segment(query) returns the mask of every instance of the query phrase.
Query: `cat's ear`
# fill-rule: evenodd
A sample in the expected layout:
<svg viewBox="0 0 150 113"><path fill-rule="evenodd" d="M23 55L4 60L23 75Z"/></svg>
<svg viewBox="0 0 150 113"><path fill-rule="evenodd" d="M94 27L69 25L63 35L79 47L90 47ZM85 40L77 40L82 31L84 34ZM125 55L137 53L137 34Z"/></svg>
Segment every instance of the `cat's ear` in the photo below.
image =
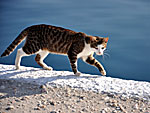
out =
<svg viewBox="0 0 150 113"><path fill-rule="evenodd" d="M87 36L86 38L85 36L85 40L87 44L91 43L91 38Z"/></svg>
<svg viewBox="0 0 150 113"><path fill-rule="evenodd" d="M109 37L105 37L107 38L104 38L104 42L107 43L109 39Z"/></svg>

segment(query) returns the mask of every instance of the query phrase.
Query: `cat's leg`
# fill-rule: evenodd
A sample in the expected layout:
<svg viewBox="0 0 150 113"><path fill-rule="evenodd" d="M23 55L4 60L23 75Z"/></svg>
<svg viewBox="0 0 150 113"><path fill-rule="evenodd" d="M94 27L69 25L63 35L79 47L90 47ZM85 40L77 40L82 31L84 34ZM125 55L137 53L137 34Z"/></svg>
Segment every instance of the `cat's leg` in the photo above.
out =
<svg viewBox="0 0 150 113"><path fill-rule="evenodd" d="M82 60L89 64L94 66L97 67L102 75L106 75L106 72L104 68L101 64L101 63L96 60L93 56L94 55L91 55L87 57L82 57Z"/></svg>
<svg viewBox="0 0 150 113"><path fill-rule="evenodd" d="M53 68L46 65L43 61L49 53L48 51L40 51L42 52L38 52L35 58L35 60L37 63L38 64L43 68L47 70L53 70Z"/></svg>
<svg viewBox="0 0 150 113"><path fill-rule="evenodd" d="M15 63L16 69L19 69L20 67L21 58L24 56L28 56L29 55L25 53L22 48L21 48L17 50L17 53Z"/></svg>
<svg viewBox="0 0 150 113"><path fill-rule="evenodd" d="M69 58L72 69L72 70L76 76L80 76L81 73L77 70L77 55L72 54L68 54L68 58Z"/></svg>

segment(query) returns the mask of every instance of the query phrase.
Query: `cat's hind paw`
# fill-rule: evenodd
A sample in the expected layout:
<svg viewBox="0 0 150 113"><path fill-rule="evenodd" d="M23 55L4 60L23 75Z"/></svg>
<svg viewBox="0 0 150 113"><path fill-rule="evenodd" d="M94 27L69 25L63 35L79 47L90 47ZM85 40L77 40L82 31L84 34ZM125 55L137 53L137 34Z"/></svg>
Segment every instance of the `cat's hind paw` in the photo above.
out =
<svg viewBox="0 0 150 113"><path fill-rule="evenodd" d="M104 70L102 70L101 73L103 76L106 76L106 71Z"/></svg>
<svg viewBox="0 0 150 113"><path fill-rule="evenodd" d="M80 76L82 74L80 72L76 72L75 74L76 76Z"/></svg>

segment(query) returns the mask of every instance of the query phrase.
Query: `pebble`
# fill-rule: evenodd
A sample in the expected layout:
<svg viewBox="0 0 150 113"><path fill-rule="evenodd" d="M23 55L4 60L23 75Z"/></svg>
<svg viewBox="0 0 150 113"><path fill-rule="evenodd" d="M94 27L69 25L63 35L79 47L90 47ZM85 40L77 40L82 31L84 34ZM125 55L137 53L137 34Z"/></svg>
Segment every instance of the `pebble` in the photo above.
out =
<svg viewBox="0 0 150 113"><path fill-rule="evenodd" d="M83 112L87 112L87 111L84 107L82 110Z"/></svg>
<svg viewBox="0 0 150 113"><path fill-rule="evenodd" d="M119 106L115 108L117 109L115 110L121 110Z"/></svg>
<svg viewBox="0 0 150 113"><path fill-rule="evenodd" d="M110 103L109 106L113 107L117 107L117 103Z"/></svg>
<svg viewBox="0 0 150 113"><path fill-rule="evenodd" d="M0 85L0 89L5 89L5 86L3 84L1 87Z"/></svg>
<svg viewBox="0 0 150 113"><path fill-rule="evenodd" d="M112 113L117 113L117 111L115 110L113 110Z"/></svg>
<svg viewBox="0 0 150 113"><path fill-rule="evenodd" d="M48 104L47 103L47 101L43 100L42 103L44 105Z"/></svg>
<svg viewBox="0 0 150 113"><path fill-rule="evenodd" d="M12 106L9 106L5 109L8 110L14 109L14 106L10 105Z"/></svg>
<svg viewBox="0 0 150 113"><path fill-rule="evenodd" d="M134 96L133 98L135 102L139 101L139 96Z"/></svg>
<svg viewBox="0 0 150 113"><path fill-rule="evenodd" d="M42 93L44 93L48 94L48 91L45 85L42 85L38 88L40 88Z"/></svg>
<svg viewBox="0 0 150 113"><path fill-rule="evenodd" d="M21 84L16 85L19 87L21 87Z"/></svg>
<svg viewBox="0 0 150 113"><path fill-rule="evenodd" d="M139 109L138 104L136 104L132 107L135 109L138 109L138 107Z"/></svg>
<svg viewBox="0 0 150 113"><path fill-rule="evenodd" d="M105 101L111 99L109 97L105 97L104 99Z"/></svg>
<svg viewBox="0 0 150 113"><path fill-rule="evenodd" d="M56 104L52 101L48 102L51 103L49 104L54 106Z"/></svg>
<svg viewBox="0 0 150 113"><path fill-rule="evenodd" d="M29 99L29 96L25 96L20 99L20 100L24 100Z"/></svg>
<svg viewBox="0 0 150 113"><path fill-rule="evenodd" d="M76 112L76 110L72 109L72 112Z"/></svg>
<svg viewBox="0 0 150 113"><path fill-rule="evenodd" d="M84 100L86 98L83 96L78 96L78 98Z"/></svg>
<svg viewBox="0 0 150 113"><path fill-rule="evenodd" d="M47 106L42 105L38 106L41 108L45 108Z"/></svg>
<svg viewBox="0 0 150 113"><path fill-rule="evenodd" d="M127 97L123 96L122 96L119 98L123 101L126 101L127 99Z"/></svg>
<svg viewBox="0 0 150 113"><path fill-rule="evenodd" d="M39 109L41 108L38 107L34 108L34 110L41 110Z"/></svg>
<svg viewBox="0 0 150 113"><path fill-rule="evenodd" d="M44 85L41 85L40 87L41 89L45 89L48 88Z"/></svg>
<svg viewBox="0 0 150 113"><path fill-rule="evenodd" d="M56 111L52 111L49 113L58 113Z"/></svg>
<svg viewBox="0 0 150 113"><path fill-rule="evenodd" d="M103 108L100 112L101 113L107 113L107 110L106 112Z"/></svg>
<svg viewBox="0 0 150 113"><path fill-rule="evenodd" d="M22 102L18 99L15 99L16 102Z"/></svg>
<svg viewBox="0 0 150 113"><path fill-rule="evenodd" d="M114 107L118 107L117 101L115 100L108 100L106 103L107 106Z"/></svg>
<svg viewBox="0 0 150 113"><path fill-rule="evenodd" d="M115 96L114 94L109 93L106 95L112 98L116 97Z"/></svg>

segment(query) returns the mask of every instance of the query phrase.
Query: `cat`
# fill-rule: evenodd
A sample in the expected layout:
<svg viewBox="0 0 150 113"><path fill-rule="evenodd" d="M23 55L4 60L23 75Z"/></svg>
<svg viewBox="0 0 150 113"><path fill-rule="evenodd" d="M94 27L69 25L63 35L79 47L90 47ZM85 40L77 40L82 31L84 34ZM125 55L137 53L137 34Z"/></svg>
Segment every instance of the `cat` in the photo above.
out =
<svg viewBox="0 0 150 113"><path fill-rule="evenodd" d="M36 54L35 60L39 65L45 69L50 70L52 70L52 67L47 66L43 61L44 59L49 53L64 54L68 55L69 60L73 71L75 75L79 76L81 74L77 69L77 59L80 58L87 63L94 66L98 68L98 69L102 75L106 75L106 72L104 68L93 56L94 52L98 55L103 55L105 49L106 49L107 44L109 37L105 38L96 36L92 36L86 35L87 34L81 32L77 32L67 29L50 25L40 24L42 25L33 25L23 30L18 36L8 47L0 57L7 56L12 53L17 46L25 39L26 39L25 43L23 47L17 50L17 53L15 63L16 69L19 69L20 67L21 58L24 56L28 56L34 54Z"/></svg>

